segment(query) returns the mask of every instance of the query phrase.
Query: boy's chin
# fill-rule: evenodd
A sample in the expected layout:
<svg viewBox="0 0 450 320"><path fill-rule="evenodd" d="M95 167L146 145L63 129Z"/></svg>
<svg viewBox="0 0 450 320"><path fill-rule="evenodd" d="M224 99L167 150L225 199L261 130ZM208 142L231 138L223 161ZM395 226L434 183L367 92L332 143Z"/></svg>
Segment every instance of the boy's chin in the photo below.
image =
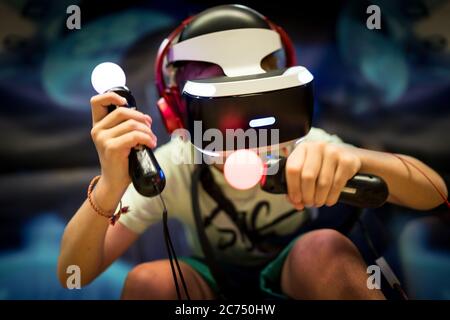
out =
<svg viewBox="0 0 450 320"><path fill-rule="evenodd" d="M216 168L218 170L223 174L224 170L224 165L223 163L221 164L216 163L211 165Z"/></svg>

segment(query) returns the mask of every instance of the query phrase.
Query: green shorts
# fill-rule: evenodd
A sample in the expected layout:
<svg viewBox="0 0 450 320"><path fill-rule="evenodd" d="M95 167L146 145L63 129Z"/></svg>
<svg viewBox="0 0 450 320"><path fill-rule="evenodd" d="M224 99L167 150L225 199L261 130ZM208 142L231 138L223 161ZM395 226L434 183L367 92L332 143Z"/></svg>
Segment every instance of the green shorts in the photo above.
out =
<svg viewBox="0 0 450 320"><path fill-rule="evenodd" d="M251 267L253 268L232 266L221 263L221 267L231 276L238 277L243 286L252 286L251 291L255 292L260 297L271 299L290 299L282 293L281 286L281 274L284 263L293 245L298 238L294 238L275 258L263 267ZM200 274L210 287L215 293L219 292L218 286L207 265L204 260L196 257L181 257L179 260L189 265Z"/></svg>

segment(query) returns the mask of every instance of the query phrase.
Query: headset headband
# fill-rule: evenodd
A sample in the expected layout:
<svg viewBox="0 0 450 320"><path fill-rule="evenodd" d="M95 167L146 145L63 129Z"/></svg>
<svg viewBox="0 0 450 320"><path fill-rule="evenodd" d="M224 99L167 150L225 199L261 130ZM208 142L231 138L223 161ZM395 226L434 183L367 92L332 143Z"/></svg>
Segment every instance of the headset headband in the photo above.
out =
<svg viewBox="0 0 450 320"><path fill-rule="evenodd" d="M158 94L160 98L157 104L164 123L169 133L173 132L175 129L184 127L182 117L185 110L183 100L179 88L175 85L168 85L165 80L164 75L164 65L165 61L171 61L168 58L169 51L174 45L175 41L185 29L197 16L191 16L185 20L164 39L159 48L156 59L154 68L155 76L155 83ZM294 46L291 40L285 31L281 27L270 21L267 17L263 17L270 30L260 28L261 33L269 34L274 31L280 36L277 38L278 44L281 40L281 46L277 46L284 48L286 67L296 66L296 58ZM223 68L226 75L236 75L231 68ZM253 70L247 70L247 73L256 73L263 71L253 68ZM192 41L196 37L179 42L181 44L186 41ZM269 52L270 46L264 50L272 54L273 51ZM236 31L241 31L246 29L236 29ZM272 49L276 47L272 42ZM234 31L233 29L228 31Z"/></svg>
<svg viewBox="0 0 450 320"><path fill-rule="evenodd" d="M185 20L164 39L159 48L155 64L155 82L159 96L163 97L168 87L164 79L164 63L167 55L173 44L173 42L180 34L183 30L196 16L191 16ZM267 17L263 17L269 25L271 29L279 34L282 46L285 52L286 66L288 67L296 65L296 57L294 45L284 29L277 25L271 21Z"/></svg>

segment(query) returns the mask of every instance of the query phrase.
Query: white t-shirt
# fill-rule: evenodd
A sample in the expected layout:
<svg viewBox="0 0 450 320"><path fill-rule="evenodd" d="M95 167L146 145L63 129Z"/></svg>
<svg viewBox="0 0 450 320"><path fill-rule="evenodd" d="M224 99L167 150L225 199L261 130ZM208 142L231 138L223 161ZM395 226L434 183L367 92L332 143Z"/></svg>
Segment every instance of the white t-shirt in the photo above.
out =
<svg viewBox="0 0 450 320"><path fill-rule="evenodd" d="M233 203L251 236L247 236L245 232L240 231L224 211L218 210L218 205L203 189L199 182L199 203L203 219L213 216L212 222L205 227L206 233L218 259L239 265L255 265L265 262L279 252L285 244L280 239L286 239L293 236L305 220L305 213L297 211L288 201L285 195L275 195L264 192L258 185L251 189L242 191L233 188L226 182L222 173L214 167L210 167L211 171L215 181L227 198ZM166 176L166 186L162 193L168 210L168 217L177 219L185 226L188 243L195 256L202 257L202 252L196 229L192 206L191 193L191 182L194 164L176 164L173 160L173 152L180 154L180 148L191 148L191 144L175 139L157 149L155 155ZM145 231L148 227L162 218L163 207L159 197L148 198L140 195L131 183L122 199L122 206L129 206L129 212L121 216L119 221L126 227L139 234ZM311 141L325 141L335 143L343 143L338 137L327 133L321 129L312 128L304 140Z"/></svg>

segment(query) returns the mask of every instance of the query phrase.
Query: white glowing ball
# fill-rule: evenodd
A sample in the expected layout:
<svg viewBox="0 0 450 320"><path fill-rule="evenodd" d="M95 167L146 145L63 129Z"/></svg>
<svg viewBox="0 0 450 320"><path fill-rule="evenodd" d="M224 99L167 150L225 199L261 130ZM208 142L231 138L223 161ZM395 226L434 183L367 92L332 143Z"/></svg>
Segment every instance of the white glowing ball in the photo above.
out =
<svg viewBox="0 0 450 320"><path fill-rule="evenodd" d="M121 86L125 86L126 82L126 77L124 72L120 66L114 63L110 62L105 62L96 66L92 72L91 77L91 82L95 90L100 94L101 94L114 87Z"/></svg>
<svg viewBox="0 0 450 320"><path fill-rule="evenodd" d="M247 149L243 149L232 153L226 160L224 166L224 175L227 182L233 187L240 190L250 189L260 182L264 172L264 166L263 162L256 152Z"/></svg>

